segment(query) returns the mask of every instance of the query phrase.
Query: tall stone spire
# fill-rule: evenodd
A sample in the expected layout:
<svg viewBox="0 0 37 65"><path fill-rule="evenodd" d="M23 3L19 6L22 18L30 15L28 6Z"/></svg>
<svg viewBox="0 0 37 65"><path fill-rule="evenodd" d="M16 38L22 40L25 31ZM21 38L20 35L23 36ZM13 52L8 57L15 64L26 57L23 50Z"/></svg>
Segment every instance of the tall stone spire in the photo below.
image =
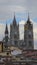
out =
<svg viewBox="0 0 37 65"><path fill-rule="evenodd" d="M28 12L28 20L30 20L30 17Z"/></svg>
<svg viewBox="0 0 37 65"><path fill-rule="evenodd" d="M8 34L8 30L7 23L6 23L5 34Z"/></svg>
<svg viewBox="0 0 37 65"><path fill-rule="evenodd" d="M15 12L14 14L13 24L15 27L16 23Z"/></svg>
<svg viewBox="0 0 37 65"><path fill-rule="evenodd" d="M7 49L8 45L8 29L7 24L6 22L5 34L5 46Z"/></svg>
<svg viewBox="0 0 37 65"><path fill-rule="evenodd" d="M29 13L28 14L28 18L27 23L30 24L31 24Z"/></svg>

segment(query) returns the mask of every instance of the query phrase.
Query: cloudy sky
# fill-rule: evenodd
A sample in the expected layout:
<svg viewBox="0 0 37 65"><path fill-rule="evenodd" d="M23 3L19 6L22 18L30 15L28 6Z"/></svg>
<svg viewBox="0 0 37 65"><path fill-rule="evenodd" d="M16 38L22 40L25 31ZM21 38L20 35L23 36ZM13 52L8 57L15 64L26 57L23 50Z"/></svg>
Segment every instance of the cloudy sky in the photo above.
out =
<svg viewBox="0 0 37 65"><path fill-rule="evenodd" d="M29 12L30 18L32 21L34 28L33 30L34 34L34 47L37 48L37 0L0 0L0 40L2 40L4 36L5 27L6 21L8 25L8 29L9 29L11 28L9 26L12 21L14 16L14 12L15 12L17 24L19 22L23 24L24 23L27 21L28 16L28 12ZM22 27L21 31L22 33L22 29L23 29ZM23 34L22 37L23 39ZM10 31L11 30L9 30L9 31Z"/></svg>

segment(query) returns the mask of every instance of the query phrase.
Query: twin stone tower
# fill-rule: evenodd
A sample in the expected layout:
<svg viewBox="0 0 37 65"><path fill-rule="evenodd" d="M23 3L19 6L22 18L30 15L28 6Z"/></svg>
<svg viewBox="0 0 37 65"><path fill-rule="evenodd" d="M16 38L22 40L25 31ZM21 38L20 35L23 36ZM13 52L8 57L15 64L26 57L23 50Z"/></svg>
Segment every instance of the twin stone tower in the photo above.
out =
<svg viewBox="0 0 37 65"><path fill-rule="evenodd" d="M28 14L28 18L24 26L24 40L20 40L19 37L19 24L17 24L16 19L14 14L14 18L13 21L10 25L10 39L8 36L9 32L8 31L7 23L6 26L5 33L5 37L3 41L4 43L5 48L6 47L11 46L13 46L24 49L34 49L34 45L33 32L33 25L31 21L30 20L29 16ZM22 34L23 34L23 33L22 32Z"/></svg>

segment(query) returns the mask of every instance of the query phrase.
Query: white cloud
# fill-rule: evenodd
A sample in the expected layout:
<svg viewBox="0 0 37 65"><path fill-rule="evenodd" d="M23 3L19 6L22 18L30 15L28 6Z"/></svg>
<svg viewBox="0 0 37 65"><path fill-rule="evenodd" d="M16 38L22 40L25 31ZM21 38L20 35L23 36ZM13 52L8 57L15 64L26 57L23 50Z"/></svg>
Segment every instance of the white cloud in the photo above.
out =
<svg viewBox="0 0 37 65"><path fill-rule="evenodd" d="M22 19L19 23L19 25L22 24L24 25L25 23L24 19L23 21Z"/></svg>
<svg viewBox="0 0 37 65"><path fill-rule="evenodd" d="M20 39L24 39L24 27L25 21L23 20L19 22L19 27L20 35Z"/></svg>

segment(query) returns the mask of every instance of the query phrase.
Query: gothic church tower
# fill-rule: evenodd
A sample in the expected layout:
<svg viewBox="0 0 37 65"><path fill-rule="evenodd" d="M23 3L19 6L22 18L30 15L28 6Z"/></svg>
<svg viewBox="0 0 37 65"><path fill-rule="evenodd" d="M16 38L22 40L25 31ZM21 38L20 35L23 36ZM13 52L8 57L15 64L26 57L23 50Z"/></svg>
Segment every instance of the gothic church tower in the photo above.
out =
<svg viewBox="0 0 37 65"><path fill-rule="evenodd" d="M33 25L31 21L30 20L29 16L28 14L28 19L24 27L24 38L26 49L34 49L33 38Z"/></svg>
<svg viewBox="0 0 37 65"><path fill-rule="evenodd" d="M17 24L15 16L15 13L14 16L12 24L10 24L10 41L11 45L13 45L17 46L18 45L19 35L19 24Z"/></svg>

